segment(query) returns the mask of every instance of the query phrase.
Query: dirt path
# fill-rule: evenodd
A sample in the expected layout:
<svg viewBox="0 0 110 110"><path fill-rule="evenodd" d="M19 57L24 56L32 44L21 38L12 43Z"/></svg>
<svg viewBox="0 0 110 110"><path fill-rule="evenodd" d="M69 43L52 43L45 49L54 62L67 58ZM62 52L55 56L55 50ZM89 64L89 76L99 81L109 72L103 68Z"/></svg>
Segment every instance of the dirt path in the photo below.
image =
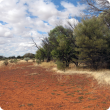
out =
<svg viewBox="0 0 110 110"><path fill-rule="evenodd" d="M29 64L23 63L25 64L21 64L14 66L10 69L7 68L9 67L4 68L0 68L0 107L4 110L106 110L110 105L110 89L107 88L109 87L99 87L96 80L95 80L91 77L87 78L86 75L58 75L58 74L51 71L47 71L46 69L39 67L33 66L32 63L27 63Z"/></svg>

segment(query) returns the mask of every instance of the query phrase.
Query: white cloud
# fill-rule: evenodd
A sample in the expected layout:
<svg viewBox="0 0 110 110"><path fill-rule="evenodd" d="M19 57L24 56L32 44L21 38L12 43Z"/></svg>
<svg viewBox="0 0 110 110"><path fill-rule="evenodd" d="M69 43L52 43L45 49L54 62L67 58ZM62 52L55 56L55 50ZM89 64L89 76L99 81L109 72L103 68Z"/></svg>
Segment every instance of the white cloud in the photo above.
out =
<svg viewBox="0 0 110 110"><path fill-rule="evenodd" d="M75 16L81 16L79 15L83 12L81 11L84 10L86 6L85 5L81 5L79 4L76 6L71 3L66 2L62 1L61 4L65 9L65 11L59 15L63 16L67 16L68 15L69 16L70 15L74 17Z"/></svg>
<svg viewBox="0 0 110 110"><path fill-rule="evenodd" d="M60 23L61 21L62 25L66 25L66 21L67 21L69 16L80 16L80 14L85 7L84 5L79 5L75 6L71 3L66 2L62 1L61 4L64 8L65 9L61 11L57 9L57 7L52 1L48 0L0 0L0 55L1 53L5 56L7 52L7 56L10 55L15 54L13 55L24 54L30 51L34 52L36 49L36 47L33 47L32 41L30 37L32 36L35 40L38 45L40 45L41 39L43 37L48 35L46 34L44 34L44 36L38 32L48 32L52 29L59 23ZM72 23L77 22L77 20L73 19L68 20ZM4 26L2 23L2 22L6 23ZM34 16L35 18L32 17Z"/></svg>
<svg viewBox="0 0 110 110"><path fill-rule="evenodd" d="M0 37L13 37L13 32L8 28L1 24L0 25Z"/></svg>
<svg viewBox="0 0 110 110"><path fill-rule="evenodd" d="M19 46L27 47L31 47L35 45L34 44L24 43L20 43Z"/></svg>
<svg viewBox="0 0 110 110"><path fill-rule="evenodd" d="M52 16L53 16L57 15L58 11L56 8L56 6L51 2L47 2L49 1L44 2L44 0L38 0L34 2L31 2L29 5L29 11L32 12L33 15L37 16L42 20L47 20Z"/></svg>

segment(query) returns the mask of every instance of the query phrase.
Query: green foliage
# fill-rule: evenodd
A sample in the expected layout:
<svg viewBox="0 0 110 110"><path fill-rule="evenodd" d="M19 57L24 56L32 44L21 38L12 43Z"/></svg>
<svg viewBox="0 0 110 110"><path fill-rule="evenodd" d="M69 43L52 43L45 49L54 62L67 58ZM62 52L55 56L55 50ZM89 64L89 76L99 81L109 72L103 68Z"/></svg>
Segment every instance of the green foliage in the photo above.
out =
<svg viewBox="0 0 110 110"><path fill-rule="evenodd" d="M45 56L46 58L45 50L42 48L40 48L40 49L36 51L36 53L35 58L40 60L44 61Z"/></svg>
<svg viewBox="0 0 110 110"><path fill-rule="evenodd" d="M12 59L11 58L10 63L17 63L17 59Z"/></svg>
<svg viewBox="0 0 110 110"><path fill-rule="evenodd" d="M75 42L74 37L72 33L74 32L70 30L72 29L67 29L61 26L57 26L56 28L50 31L49 35L51 35L49 38L49 39L54 46L53 50L51 51L51 55L55 58L56 58L64 62L66 62L66 67L68 67L70 62L74 62L74 63L78 61L76 60L73 61L73 57L75 59L77 59L75 48ZM56 46L55 44L56 42Z"/></svg>
<svg viewBox="0 0 110 110"><path fill-rule="evenodd" d="M35 55L31 53L26 53L24 56L24 58L27 57L31 58L35 58Z"/></svg>
<svg viewBox="0 0 110 110"><path fill-rule="evenodd" d="M38 65L41 64L41 60L37 59L36 62Z"/></svg>
<svg viewBox="0 0 110 110"><path fill-rule="evenodd" d="M19 61L16 59L14 59L13 62L16 63Z"/></svg>
<svg viewBox="0 0 110 110"><path fill-rule="evenodd" d="M2 63L6 66L8 65L8 60L6 60Z"/></svg>
<svg viewBox="0 0 110 110"><path fill-rule="evenodd" d="M10 60L10 63L14 63L14 61L12 60Z"/></svg>
<svg viewBox="0 0 110 110"><path fill-rule="evenodd" d="M51 53L51 52L53 48L53 46L49 40L49 38L45 37L47 38L44 38L43 42L42 40L42 45L45 52L45 57L48 63L52 58Z"/></svg>
<svg viewBox="0 0 110 110"><path fill-rule="evenodd" d="M35 62L35 58L31 59L34 61L32 62Z"/></svg>
<svg viewBox="0 0 110 110"><path fill-rule="evenodd" d="M44 62L44 58L46 58L48 62L49 61L52 59L56 59L54 60L58 59L66 63L66 67L68 67L70 62L73 62L77 64L77 58L76 54L77 52L75 50L75 40L73 34L73 30L65 28L62 26L58 26L56 27L48 33L49 37L44 39L42 42L42 49L41 47L38 51L37 49L36 56L35 55L36 59L43 60Z"/></svg>
<svg viewBox="0 0 110 110"><path fill-rule="evenodd" d="M0 60L2 60L4 57L5 56L0 56Z"/></svg>
<svg viewBox="0 0 110 110"><path fill-rule="evenodd" d="M89 19L84 19L72 30L69 28L65 28L62 26L58 26L56 27L48 33L49 37L47 37L43 40L42 41L42 47L39 47L41 48L37 50L36 55L37 62L42 61L40 60L44 61L44 59L47 59L47 61L54 60L58 60L58 62L57 66L59 69L62 68L68 67L71 62L78 66L78 63L84 63L91 68L96 69L103 67L104 64L110 64L110 31L106 24L104 23L104 19L101 14L98 18L94 17ZM108 15L107 16L108 18Z"/></svg>
<svg viewBox="0 0 110 110"><path fill-rule="evenodd" d="M56 63L57 65L57 69L65 71L66 65L66 63L59 60L58 59Z"/></svg>
<svg viewBox="0 0 110 110"><path fill-rule="evenodd" d="M17 59L23 59L23 56L17 56Z"/></svg>
<svg viewBox="0 0 110 110"><path fill-rule="evenodd" d="M23 59L28 62L28 60L31 60L29 59L31 58L27 57Z"/></svg>
<svg viewBox="0 0 110 110"><path fill-rule="evenodd" d="M110 34L110 32L107 27L107 26L102 23L101 20L94 17L90 19L81 20L83 21L77 25L74 30L74 34L76 38L75 37L76 41L77 42L75 42L77 46L76 51L80 52L79 53L79 60L84 63L85 63L91 67L95 69L96 69L103 64L104 61L108 54L107 53L108 45L107 40L109 36L108 35L108 31Z"/></svg>

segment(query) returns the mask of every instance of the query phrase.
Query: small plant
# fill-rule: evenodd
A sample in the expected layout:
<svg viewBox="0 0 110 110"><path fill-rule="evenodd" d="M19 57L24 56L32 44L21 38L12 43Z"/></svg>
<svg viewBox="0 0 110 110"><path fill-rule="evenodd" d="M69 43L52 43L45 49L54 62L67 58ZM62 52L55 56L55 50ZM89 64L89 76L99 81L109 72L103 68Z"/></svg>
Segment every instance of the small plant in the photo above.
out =
<svg viewBox="0 0 110 110"><path fill-rule="evenodd" d="M14 59L13 62L16 63L19 61L16 59Z"/></svg>
<svg viewBox="0 0 110 110"><path fill-rule="evenodd" d="M8 65L8 60L6 60L2 63L6 66Z"/></svg>
<svg viewBox="0 0 110 110"><path fill-rule="evenodd" d="M64 93L69 93L66 91L64 91Z"/></svg>
<svg viewBox="0 0 110 110"><path fill-rule="evenodd" d="M15 61L11 60L10 59L10 63L13 63Z"/></svg>
<svg viewBox="0 0 110 110"><path fill-rule="evenodd" d="M78 98L80 99L79 100L83 99L83 96L82 96Z"/></svg>
<svg viewBox="0 0 110 110"><path fill-rule="evenodd" d="M15 82L19 82L17 81L12 81Z"/></svg>
<svg viewBox="0 0 110 110"><path fill-rule="evenodd" d="M64 62L58 60L56 63L57 63L57 69L65 71L66 65Z"/></svg>
<svg viewBox="0 0 110 110"><path fill-rule="evenodd" d="M33 62L35 62L35 58L33 58Z"/></svg>
<svg viewBox="0 0 110 110"><path fill-rule="evenodd" d="M33 103L29 103L28 106L33 106Z"/></svg>
<svg viewBox="0 0 110 110"><path fill-rule="evenodd" d="M56 91L58 90L54 90L52 91Z"/></svg>
<svg viewBox="0 0 110 110"><path fill-rule="evenodd" d="M55 93L50 93L53 95L55 95Z"/></svg>
<svg viewBox="0 0 110 110"><path fill-rule="evenodd" d="M17 59L12 59L14 60L10 60L10 63L17 63Z"/></svg>
<svg viewBox="0 0 110 110"><path fill-rule="evenodd" d="M41 63L41 60L37 59L36 62L38 65Z"/></svg>
<svg viewBox="0 0 110 110"><path fill-rule="evenodd" d="M56 94L59 95L61 94Z"/></svg>
<svg viewBox="0 0 110 110"><path fill-rule="evenodd" d="M68 94L66 95L70 95L72 94Z"/></svg>
<svg viewBox="0 0 110 110"><path fill-rule="evenodd" d="M28 62L28 60L31 60L29 59L31 58L27 57L23 59Z"/></svg>
<svg viewBox="0 0 110 110"><path fill-rule="evenodd" d="M63 86L65 85L61 85L59 86Z"/></svg>
<svg viewBox="0 0 110 110"><path fill-rule="evenodd" d="M25 106L24 104L21 104L20 107Z"/></svg>

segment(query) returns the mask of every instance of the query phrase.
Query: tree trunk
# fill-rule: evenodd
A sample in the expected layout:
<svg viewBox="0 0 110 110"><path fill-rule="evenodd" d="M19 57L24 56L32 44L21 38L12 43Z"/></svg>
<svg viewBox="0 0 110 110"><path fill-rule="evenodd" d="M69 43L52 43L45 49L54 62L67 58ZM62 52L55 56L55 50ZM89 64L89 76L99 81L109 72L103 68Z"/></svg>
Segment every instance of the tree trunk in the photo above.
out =
<svg viewBox="0 0 110 110"><path fill-rule="evenodd" d="M66 61L66 67L69 67L69 63L70 62Z"/></svg>
<svg viewBox="0 0 110 110"><path fill-rule="evenodd" d="M75 62L76 67L78 67L78 62Z"/></svg>
<svg viewBox="0 0 110 110"><path fill-rule="evenodd" d="M49 56L47 59L47 62L50 62L51 58Z"/></svg>

